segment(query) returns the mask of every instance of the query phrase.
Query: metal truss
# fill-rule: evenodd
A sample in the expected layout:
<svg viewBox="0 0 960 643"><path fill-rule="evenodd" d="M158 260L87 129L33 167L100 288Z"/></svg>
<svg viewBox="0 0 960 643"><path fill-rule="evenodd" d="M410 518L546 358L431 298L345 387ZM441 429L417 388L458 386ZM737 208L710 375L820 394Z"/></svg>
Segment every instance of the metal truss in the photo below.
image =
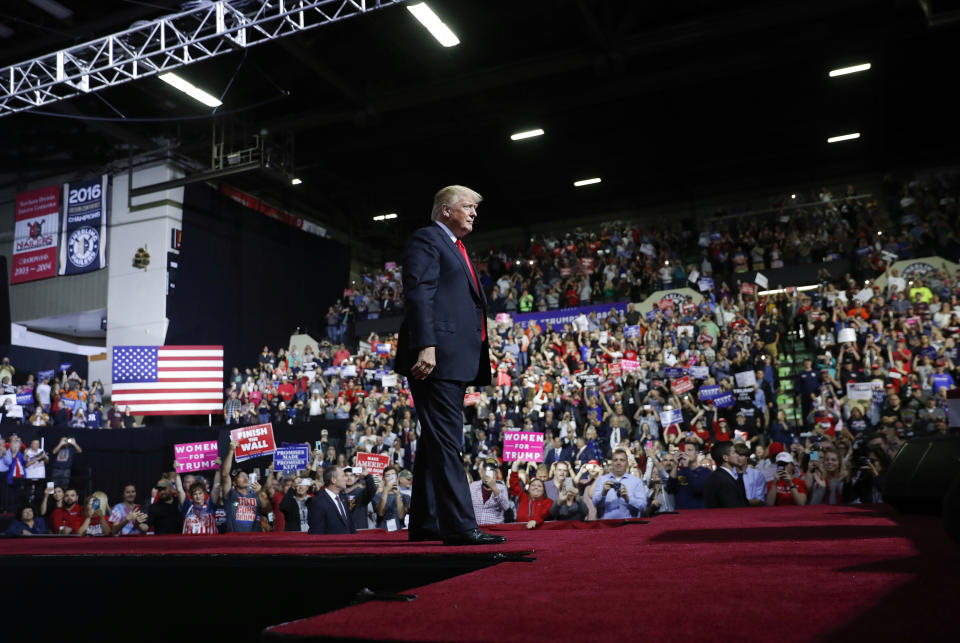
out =
<svg viewBox="0 0 960 643"><path fill-rule="evenodd" d="M405 0L234 0L217 0L200 4L194 9L134 25L130 29L4 68L0 72L0 117L50 104L83 93L88 93L179 68L200 61L379 9Z"/></svg>

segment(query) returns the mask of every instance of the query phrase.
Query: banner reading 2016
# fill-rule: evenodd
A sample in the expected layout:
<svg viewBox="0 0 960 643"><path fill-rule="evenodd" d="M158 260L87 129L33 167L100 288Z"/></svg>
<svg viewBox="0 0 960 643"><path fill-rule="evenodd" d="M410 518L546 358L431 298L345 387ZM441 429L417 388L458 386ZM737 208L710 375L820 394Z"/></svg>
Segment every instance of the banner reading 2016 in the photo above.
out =
<svg viewBox="0 0 960 643"><path fill-rule="evenodd" d="M104 268L106 263L107 174L95 179L65 184L63 195L64 205L63 222L61 234L59 275L81 274Z"/></svg>

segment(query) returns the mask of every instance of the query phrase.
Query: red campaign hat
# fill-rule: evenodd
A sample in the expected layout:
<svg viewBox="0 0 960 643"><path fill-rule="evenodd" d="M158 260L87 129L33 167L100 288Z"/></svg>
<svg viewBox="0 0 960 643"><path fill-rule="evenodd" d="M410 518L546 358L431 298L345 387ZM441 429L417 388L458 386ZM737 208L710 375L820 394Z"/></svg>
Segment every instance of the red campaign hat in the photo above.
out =
<svg viewBox="0 0 960 643"><path fill-rule="evenodd" d="M595 460L589 460L587 464L594 465L598 465L600 464L599 461Z"/></svg>
<svg viewBox="0 0 960 643"><path fill-rule="evenodd" d="M774 457L785 450L783 444L779 442L772 442L769 447L768 451L769 457Z"/></svg>

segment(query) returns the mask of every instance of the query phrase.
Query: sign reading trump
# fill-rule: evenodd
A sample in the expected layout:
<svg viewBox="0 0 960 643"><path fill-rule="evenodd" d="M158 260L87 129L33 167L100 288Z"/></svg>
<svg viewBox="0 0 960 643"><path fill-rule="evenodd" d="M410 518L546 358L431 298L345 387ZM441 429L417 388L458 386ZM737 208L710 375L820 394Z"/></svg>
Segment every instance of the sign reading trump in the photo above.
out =
<svg viewBox="0 0 960 643"><path fill-rule="evenodd" d="M217 461L218 455L218 446L216 440L203 442L174 444L176 467L176 472L181 473L206 470L214 470L220 467Z"/></svg>
<svg viewBox="0 0 960 643"><path fill-rule="evenodd" d="M516 431L503 431L503 438L504 442L503 449L503 461L543 462L544 437L543 433Z"/></svg>

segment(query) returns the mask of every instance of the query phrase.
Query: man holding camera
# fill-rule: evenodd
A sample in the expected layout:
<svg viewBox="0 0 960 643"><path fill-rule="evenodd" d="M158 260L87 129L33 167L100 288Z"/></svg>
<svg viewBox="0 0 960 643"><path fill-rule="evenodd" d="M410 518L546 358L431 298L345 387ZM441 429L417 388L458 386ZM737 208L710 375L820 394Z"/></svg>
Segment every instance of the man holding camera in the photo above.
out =
<svg viewBox="0 0 960 643"><path fill-rule="evenodd" d="M475 515L479 525L500 524L505 522L504 512L510 508L510 502L506 486L502 482L498 482L499 467L496 460L490 459L482 462L479 469L480 479L470 483L470 492Z"/></svg>
<svg viewBox="0 0 960 643"><path fill-rule="evenodd" d="M598 518L603 519L626 518L635 518L641 515L646 507L647 491L643 482L640 478L627 473L628 463L628 455L626 449L618 448L613 452L611 473L605 474L599 477L595 486L593 502L597 509Z"/></svg>
<svg viewBox="0 0 960 643"><path fill-rule="evenodd" d="M367 512L369 503L373 500L377 492L377 486L373 476L363 471L362 467L343 467L346 488L344 492L346 499L346 510L355 529L366 529L370 526Z"/></svg>

